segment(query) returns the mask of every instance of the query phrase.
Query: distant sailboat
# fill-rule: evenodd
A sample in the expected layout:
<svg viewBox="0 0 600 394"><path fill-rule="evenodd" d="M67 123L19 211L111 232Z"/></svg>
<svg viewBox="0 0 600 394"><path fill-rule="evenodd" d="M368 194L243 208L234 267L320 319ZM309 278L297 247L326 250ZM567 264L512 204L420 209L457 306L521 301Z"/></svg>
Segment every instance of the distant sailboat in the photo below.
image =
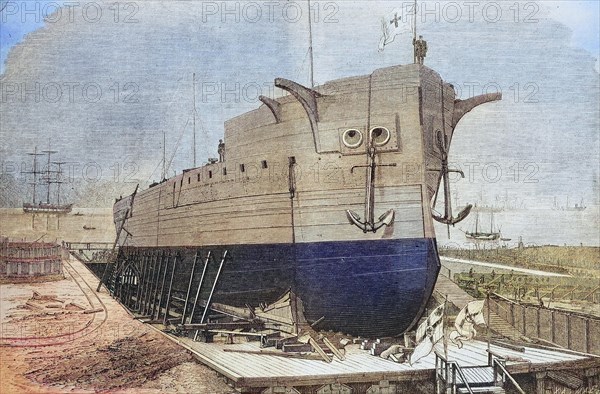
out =
<svg viewBox="0 0 600 394"><path fill-rule="evenodd" d="M465 234L466 238L476 240L487 241L491 241L498 240L501 236L500 230L495 230L494 225L494 213L492 210L490 213L491 217L490 218L490 232L481 231L479 224L479 212L477 210L475 220L475 230L471 232L466 230Z"/></svg>
<svg viewBox="0 0 600 394"><path fill-rule="evenodd" d="M567 195L566 206L560 206L558 205L556 197L554 197L553 211L554 210L576 211L583 211L587 208L584 204L583 199L583 197L578 205L577 202L575 205L571 206L569 202L569 198Z"/></svg>
<svg viewBox="0 0 600 394"><path fill-rule="evenodd" d="M584 204L583 200L582 198L579 204L576 203L574 206L570 206L567 197L567 205L565 209L565 210L570 211L582 211L586 209L586 207Z"/></svg>

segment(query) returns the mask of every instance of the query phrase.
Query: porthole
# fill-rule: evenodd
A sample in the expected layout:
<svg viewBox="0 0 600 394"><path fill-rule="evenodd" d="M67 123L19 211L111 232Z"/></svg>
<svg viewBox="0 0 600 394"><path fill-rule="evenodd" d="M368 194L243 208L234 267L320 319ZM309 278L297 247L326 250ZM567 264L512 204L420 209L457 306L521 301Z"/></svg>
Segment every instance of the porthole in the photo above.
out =
<svg viewBox="0 0 600 394"><path fill-rule="evenodd" d="M390 139L391 135L388 129L384 127L373 127L370 132L370 136L372 141L375 146L382 146L388 143Z"/></svg>
<svg viewBox="0 0 600 394"><path fill-rule="evenodd" d="M342 139L345 146L352 149L358 148L362 143L363 141L363 137L362 133L358 130L354 129L347 129L343 134Z"/></svg>

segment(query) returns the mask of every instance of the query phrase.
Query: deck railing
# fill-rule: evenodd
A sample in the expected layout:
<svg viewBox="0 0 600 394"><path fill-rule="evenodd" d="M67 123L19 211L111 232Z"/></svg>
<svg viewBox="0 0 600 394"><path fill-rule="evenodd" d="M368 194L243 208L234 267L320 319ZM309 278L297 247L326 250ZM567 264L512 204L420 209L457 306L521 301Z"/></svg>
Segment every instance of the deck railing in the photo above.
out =
<svg viewBox="0 0 600 394"><path fill-rule="evenodd" d="M506 370L505 365L506 362L505 359L497 357L491 355L491 363L493 368L494 378L495 383L499 375L502 382L503 387L507 380L511 382L511 383L520 394L526 394L510 373Z"/></svg>
<svg viewBox="0 0 600 394"><path fill-rule="evenodd" d="M435 370L436 368L436 393L439 394L446 393L448 388L451 388L452 394L456 394L459 383L457 381L457 374L463 382L459 384L466 388L470 394L474 394L459 364L453 361L449 361L443 356L436 351L435 353L436 357ZM443 392L441 387L443 384Z"/></svg>

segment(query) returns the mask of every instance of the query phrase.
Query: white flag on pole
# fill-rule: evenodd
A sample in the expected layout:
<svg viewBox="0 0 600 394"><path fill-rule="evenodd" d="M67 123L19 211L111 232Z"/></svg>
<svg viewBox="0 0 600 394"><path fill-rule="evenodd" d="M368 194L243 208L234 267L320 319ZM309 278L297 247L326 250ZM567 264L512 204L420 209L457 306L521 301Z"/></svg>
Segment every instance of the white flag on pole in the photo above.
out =
<svg viewBox="0 0 600 394"><path fill-rule="evenodd" d="M409 13L409 9L395 9L390 13L381 19L382 35L379 45L379 51L383 51L386 45L392 43L397 35L411 31L411 13Z"/></svg>
<svg viewBox="0 0 600 394"><path fill-rule="evenodd" d="M424 322L420 324L416 332L416 342L417 344L413 352L410 356L409 361L411 365L417 362L422 358L431 353L435 344L444 337L443 317L444 315L445 304L442 304L435 309Z"/></svg>
<svg viewBox="0 0 600 394"><path fill-rule="evenodd" d="M449 339L461 349L463 345L462 341L466 341L471 340L475 337L477 333L475 329L475 325L486 325L483 312L485 300L477 300L470 302L460 311L455 320L455 330L450 333Z"/></svg>

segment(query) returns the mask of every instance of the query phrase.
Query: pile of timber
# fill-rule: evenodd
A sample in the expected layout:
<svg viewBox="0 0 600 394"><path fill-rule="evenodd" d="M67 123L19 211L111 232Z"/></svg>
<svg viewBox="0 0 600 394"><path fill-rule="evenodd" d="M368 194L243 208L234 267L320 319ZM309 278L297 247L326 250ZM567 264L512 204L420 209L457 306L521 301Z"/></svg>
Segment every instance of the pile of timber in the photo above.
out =
<svg viewBox="0 0 600 394"><path fill-rule="evenodd" d="M384 339L378 338L380 339L371 340L365 339L360 342L360 349L367 351L373 356L381 357L381 358L393 361L397 363L403 363L408 360L408 356L415 349L404 344L399 344L397 339L390 338Z"/></svg>
<svg viewBox="0 0 600 394"><path fill-rule="evenodd" d="M284 336L279 332L268 330L263 330L252 333L241 331L227 332L227 334L233 333L241 336L250 335L254 336L259 335L265 336L261 340L261 350L255 350L224 349L225 352L230 352L265 355L313 360L321 360L330 363L334 358L344 362L345 358L345 352L344 347L351 342L349 339L343 339L335 344L324 335L306 334L299 336ZM212 330L213 332L222 333L222 330Z"/></svg>

